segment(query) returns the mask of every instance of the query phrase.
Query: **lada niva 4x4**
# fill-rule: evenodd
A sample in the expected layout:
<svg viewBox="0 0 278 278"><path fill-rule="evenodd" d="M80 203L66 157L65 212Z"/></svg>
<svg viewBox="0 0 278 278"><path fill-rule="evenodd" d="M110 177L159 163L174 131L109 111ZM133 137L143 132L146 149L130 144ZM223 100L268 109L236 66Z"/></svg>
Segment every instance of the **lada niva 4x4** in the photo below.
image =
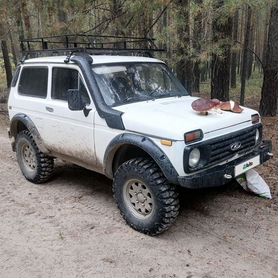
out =
<svg viewBox="0 0 278 278"><path fill-rule="evenodd" d="M204 116L192 109L191 104L196 98L190 96L165 63L153 58L129 56L90 55L86 53L76 53L70 56L57 56L26 59L17 69L12 82L8 104L10 123L9 135L12 139L12 147L16 154L19 166L26 179L34 183L45 183L53 173L55 157L103 174L113 180L113 188L114 196L122 216L131 227L146 234L153 235L159 234L171 226L179 213L179 204L178 187L195 188L218 186L222 185L252 168L263 163L271 157L271 142L262 140L262 126L258 112L244 107L242 113L233 113L228 111L210 112Z"/></svg>

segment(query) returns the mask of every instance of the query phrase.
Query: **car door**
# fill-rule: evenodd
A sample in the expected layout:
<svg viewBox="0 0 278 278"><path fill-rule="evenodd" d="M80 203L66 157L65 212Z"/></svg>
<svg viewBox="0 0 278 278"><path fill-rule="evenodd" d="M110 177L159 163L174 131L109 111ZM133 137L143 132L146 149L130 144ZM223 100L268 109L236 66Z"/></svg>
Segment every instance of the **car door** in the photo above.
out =
<svg viewBox="0 0 278 278"><path fill-rule="evenodd" d="M54 154L88 168L94 169L96 160L94 146L94 120L95 108L81 73L78 67L73 65L54 65L50 67L50 88L45 106L45 110L47 114L47 118L44 122L45 127L43 136L46 147ZM69 89L79 89L88 109L92 109L86 117L83 111L72 111L68 108L67 93Z"/></svg>

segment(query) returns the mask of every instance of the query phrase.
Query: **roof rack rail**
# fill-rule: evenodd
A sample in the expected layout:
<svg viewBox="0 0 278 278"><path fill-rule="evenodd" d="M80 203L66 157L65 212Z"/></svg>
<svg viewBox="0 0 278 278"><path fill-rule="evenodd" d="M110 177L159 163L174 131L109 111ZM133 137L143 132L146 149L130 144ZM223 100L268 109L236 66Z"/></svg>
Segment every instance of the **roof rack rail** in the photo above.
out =
<svg viewBox="0 0 278 278"><path fill-rule="evenodd" d="M153 57L153 52L161 52L165 49L159 49L155 43L155 39L146 37L119 36L109 35L99 35L77 34L70 34L68 35L52 36L23 39L20 41L20 45L23 56L23 61L30 58L45 56L68 55L75 52L85 52L94 55L119 55L144 56Z"/></svg>

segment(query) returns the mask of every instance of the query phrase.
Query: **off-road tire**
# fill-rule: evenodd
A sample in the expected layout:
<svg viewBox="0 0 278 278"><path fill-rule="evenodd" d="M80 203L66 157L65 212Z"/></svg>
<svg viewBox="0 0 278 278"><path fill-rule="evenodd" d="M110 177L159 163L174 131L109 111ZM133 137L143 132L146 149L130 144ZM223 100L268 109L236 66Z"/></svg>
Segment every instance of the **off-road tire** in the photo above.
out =
<svg viewBox="0 0 278 278"><path fill-rule="evenodd" d="M155 162L149 159L141 158L135 158L123 163L116 172L113 183L113 191L115 200L120 211L127 224L131 226L134 229L145 234L152 235L156 235L162 233L170 227L177 217L179 212L179 198L176 186L169 184L165 177ZM125 184L131 183L128 190L134 190L132 181L136 183L137 180L136 190L141 187L137 184L143 183L143 191L146 186L149 191L152 198L148 198L153 201L152 209L147 216L140 216L141 211L137 213L136 204L129 205L129 200L131 204L138 196L138 192L134 198L126 188ZM146 198L142 200L148 200ZM145 209L146 204L144 204Z"/></svg>
<svg viewBox="0 0 278 278"><path fill-rule="evenodd" d="M53 174L54 166L54 160L50 157L41 152L37 146L36 142L34 140L32 134L28 130L24 130L17 135L15 143L17 160L20 168L22 172L26 179L32 182L37 184L46 182ZM30 166L24 157L23 153L25 149L22 148L27 148L32 157L32 167ZM29 156L28 160L31 157Z"/></svg>

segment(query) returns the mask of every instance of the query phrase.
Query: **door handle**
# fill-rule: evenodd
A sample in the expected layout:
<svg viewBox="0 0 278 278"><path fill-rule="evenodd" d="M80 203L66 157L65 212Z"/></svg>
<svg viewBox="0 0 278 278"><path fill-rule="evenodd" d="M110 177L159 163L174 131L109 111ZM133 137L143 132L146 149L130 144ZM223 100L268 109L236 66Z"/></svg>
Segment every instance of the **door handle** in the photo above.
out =
<svg viewBox="0 0 278 278"><path fill-rule="evenodd" d="M49 112L54 112L54 109L51 107L46 106L45 109Z"/></svg>

